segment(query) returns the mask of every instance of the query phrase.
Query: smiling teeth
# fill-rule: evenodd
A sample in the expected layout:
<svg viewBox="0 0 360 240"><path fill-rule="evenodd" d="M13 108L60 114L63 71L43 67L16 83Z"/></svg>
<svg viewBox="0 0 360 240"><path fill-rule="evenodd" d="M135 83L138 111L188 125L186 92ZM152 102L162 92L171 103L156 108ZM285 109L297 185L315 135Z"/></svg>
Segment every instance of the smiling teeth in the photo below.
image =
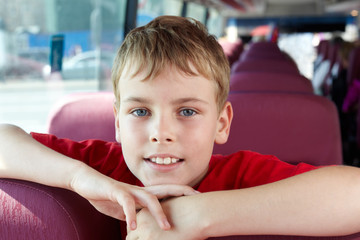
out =
<svg viewBox="0 0 360 240"><path fill-rule="evenodd" d="M151 158L151 161L158 164L168 165L174 163L178 162L179 160L180 159L168 157L164 158L157 157L155 158Z"/></svg>

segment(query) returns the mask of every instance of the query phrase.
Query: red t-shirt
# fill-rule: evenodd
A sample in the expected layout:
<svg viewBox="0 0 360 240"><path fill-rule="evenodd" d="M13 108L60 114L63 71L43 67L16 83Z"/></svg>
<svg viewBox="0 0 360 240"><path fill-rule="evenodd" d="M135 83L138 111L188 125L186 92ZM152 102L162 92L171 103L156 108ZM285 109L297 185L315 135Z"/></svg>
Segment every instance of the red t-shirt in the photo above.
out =
<svg viewBox="0 0 360 240"><path fill-rule="evenodd" d="M284 162L271 155L264 155L249 151L240 151L233 154L225 156L219 155L213 155L210 160L208 172L204 178L195 188L201 192L205 192L221 190L239 189L256 186L276 181L296 175L317 168L314 166L303 163L296 165L292 165ZM129 170L124 160L121 147L118 143L112 142L106 142L99 140L88 140L77 142L67 139L60 139L53 135L35 133L31 133L32 137L43 144L56 151L65 155L83 162L102 173L116 180L134 185L142 186L142 184Z"/></svg>
<svg viewBox="0 0 360 240"><path fill-rule="evenodd" d="M213 155L210 160L208 172L201 182L193 188L201 192L247 188L273 182L315 169L318 167L303 163L296 165L292 165L281 161L275 157L270 155L263 155L249 151L240 151L233 154L225 156L219 155ZM121 147L118 143L112 142L106 142L98 140L89 140L77 142L67 139L60 139L52 135L45 134L31 133L32 137L43 144L60 153L83 162L102 173L116 180L126 183L134 185L142 186L142 184L129 170L124 160Z"/></svg>

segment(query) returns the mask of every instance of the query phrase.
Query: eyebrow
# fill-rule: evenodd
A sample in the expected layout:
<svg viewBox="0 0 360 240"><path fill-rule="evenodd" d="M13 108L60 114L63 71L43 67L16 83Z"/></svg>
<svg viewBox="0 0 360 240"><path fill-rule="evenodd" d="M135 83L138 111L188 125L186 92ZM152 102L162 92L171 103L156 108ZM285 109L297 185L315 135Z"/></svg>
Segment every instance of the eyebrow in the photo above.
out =
<svg viewBox="0 0 360 240"><path fill-rule="evenodd" d="M172 104L183 104L191 102L197 102L205 104L209 104L210 103L206 101L198 98L190 97L183 97L185 98L180 98L173 101L172 100ZM138 97L127 97L129 98L125 98L122 102L126 103L130 102L143 103L141 104L147 103L151 103L151 100L146 98Z"/></svg>
<svg viewBox="0 0 360 240"><path fill-rule="evenodd" d="M126 98L122 101L120 102L126 102L124 103L131 102L146 103L152 102L148 99L139 97L129 97L127 98Z"/></svg>
<svg viewBox="0 0 360 240"><path fill-rule="evenodd" d="M172 102L175 104L182 104L192 102L197 102L205 104L209 104L210 103L206 101L198 98L189 97L187 98L183 98L177 99L174 101Z"/></svg>

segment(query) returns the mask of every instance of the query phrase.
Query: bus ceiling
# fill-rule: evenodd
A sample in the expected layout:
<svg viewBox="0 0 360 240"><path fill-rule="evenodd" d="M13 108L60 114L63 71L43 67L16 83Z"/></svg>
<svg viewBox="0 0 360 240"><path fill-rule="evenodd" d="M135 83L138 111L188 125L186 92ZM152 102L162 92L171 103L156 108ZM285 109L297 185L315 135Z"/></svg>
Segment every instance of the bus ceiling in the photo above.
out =
<svg viewBox="0 0 360 240"><path fill-rule="evenodd" d="M185 0L185 2L193 2L213 8L217 9L223 15L229 17L272 17L295 16L311 16L336 15L348 15L353 10L360 10L360 0Z"/></svg>
<svg viewBox="0 0 360 240"><path fill-rule="evenodd" d="M232 20L232 22L236 22L238 26L254 26L268 24L275 24L283 32L305 32L345 31L345 25L354 20L357 16L360 9L360 0L187 0L184 2L194 2L217 10L224 17Z"/></svg>

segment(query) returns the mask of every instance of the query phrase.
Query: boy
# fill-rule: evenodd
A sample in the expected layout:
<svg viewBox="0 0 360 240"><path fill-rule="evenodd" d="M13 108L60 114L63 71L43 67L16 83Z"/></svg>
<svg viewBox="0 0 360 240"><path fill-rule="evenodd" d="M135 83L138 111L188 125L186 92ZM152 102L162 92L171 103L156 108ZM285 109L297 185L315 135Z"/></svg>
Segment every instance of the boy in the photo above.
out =
<svg viewBox="0 0 360 240"><path fill-rule="evenodd" d="M116 102L114 107L117 140L122 145L94 140L75 142L53 136L33 133L29 136L17 127L5 125L1 127L0 140L0 176L28 180L72 190L89 200L99 211L127 222L128 234L126 239L204 239L215 236L250 234L340 235L360 232L360 181L360 172L357 168L335 166L318 168L304 164L293 166L282 162L272 156L267 156L247 151L241 151L228 156L211 156L214 142L221 144L227 142L232 116L231 104L226 101L229 87L229 66L221 48L213 37L208 35L204 27L198 22L179 17L162 16L147 25L133 30L126 38L117 55L113 70L113 80Z"/></svg>

